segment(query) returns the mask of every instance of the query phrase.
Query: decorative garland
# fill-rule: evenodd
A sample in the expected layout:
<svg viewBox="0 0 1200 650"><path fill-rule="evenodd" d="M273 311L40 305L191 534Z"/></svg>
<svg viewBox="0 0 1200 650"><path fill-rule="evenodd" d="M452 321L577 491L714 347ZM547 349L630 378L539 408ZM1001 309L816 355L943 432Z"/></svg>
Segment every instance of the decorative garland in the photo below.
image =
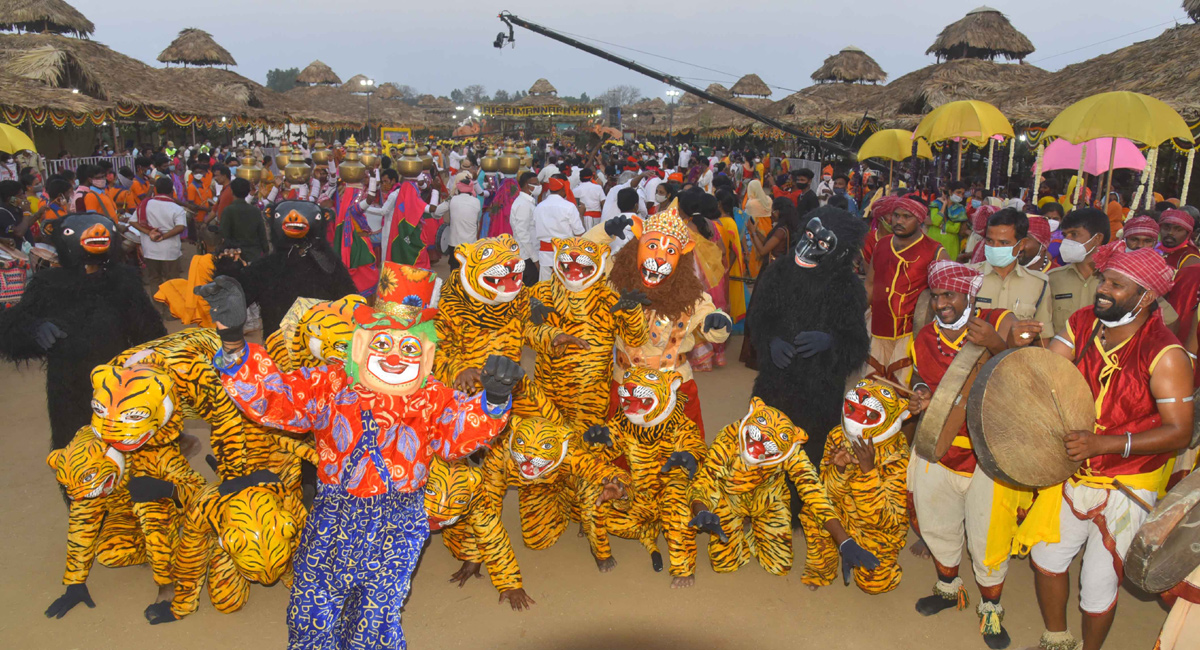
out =
<svg viewBox="0 0 1200 650"><path fill-rule="evenodd" d="M1187 161L1184 176L1184 181L1181 193L1180 200L1180 205L1187 205L1187 200L1195 156L1196 148L1194 147L1188 150Z"/></svg>

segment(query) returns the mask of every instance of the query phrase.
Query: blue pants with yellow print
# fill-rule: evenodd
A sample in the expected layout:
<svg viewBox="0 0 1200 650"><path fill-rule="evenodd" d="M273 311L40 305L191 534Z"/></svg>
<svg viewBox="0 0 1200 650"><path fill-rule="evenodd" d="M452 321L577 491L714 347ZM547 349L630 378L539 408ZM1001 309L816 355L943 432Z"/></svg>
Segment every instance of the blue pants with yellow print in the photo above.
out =
<svg viewBox="0 0 1200 650"><path fill-rule="evenodd" d="M390 492L366 498L349 495L341 485L321 484L294 561L295 577L288 610L289 650L349 650L402 649L407 647L401 626L401 610L410 588L410 581L429 533L422 492Z"/></svg>

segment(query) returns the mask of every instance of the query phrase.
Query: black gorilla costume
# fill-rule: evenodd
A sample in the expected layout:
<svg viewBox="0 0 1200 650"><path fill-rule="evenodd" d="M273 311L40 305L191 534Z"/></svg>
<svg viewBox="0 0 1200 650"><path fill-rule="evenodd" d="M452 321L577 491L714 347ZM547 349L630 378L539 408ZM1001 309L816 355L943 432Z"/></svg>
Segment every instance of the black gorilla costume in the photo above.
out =
<svg viewBox="0 0 1200 650"><path fill-rule="evenodd" d="M757 353L759 371L752 393L785 414L810 437L804 448L815 465L821 461L828 432L841 422L842 405L848 377L868 360L870 342L865 320L867 301L863 281L854 273L853 263L868 229L863 221L838 208L826 206L806 214L807 223L791 255L781 256L760 274L748 312L752 341Z"/></svg>
<svg viewBox="0 0 1200 650"><path fill-rule="evenodd" d="M322 300L334 300L357 292L349 273L329 244L325 234L331 213L309 201L281 201L269 207L267 213L272 222L273 251L247 267L229 257L217 258L214 276L225 275L235 278L242 286L248 304L257 302L261 309L264 339L277 330L281 321L297 298L304 297Z"/></svg>
<svg viewBox="0 0 1200 650"><path fill-rule="evenodd" d="M93 212L65 216L53 235L61 266L42 270L31 278L18 305L0 313L0 357L16 362L44 359L46 364L47 399L53 449L65 447L79 429L89 423L92 413L90 371L127 349L165 335L166 330L135 269L119 262L120 247L112 220Z"/></svg>

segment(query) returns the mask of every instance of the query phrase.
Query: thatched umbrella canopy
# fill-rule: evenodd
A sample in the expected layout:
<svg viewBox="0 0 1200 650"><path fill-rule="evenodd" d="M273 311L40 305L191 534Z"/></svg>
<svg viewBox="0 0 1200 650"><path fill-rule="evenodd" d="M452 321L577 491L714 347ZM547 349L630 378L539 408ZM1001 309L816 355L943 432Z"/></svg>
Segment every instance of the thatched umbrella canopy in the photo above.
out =
<svg viewBox="0 0 1200 650"><path fill-rule="evenodd" d="M362 82L371 80L368 77L362 74L356 74L341 85L341 90L353 93L363 93L365 87Z"/></svg>
<svg viewBox="0 0 1200 650"><path fill-rule="evenodd" d="M105 91L89 65L70 50L47 44L23 51L15 52L3 67L10 74L39 82L50 87L78 91L86 95L102 100L107 99Z"/></svg>
<svg viewBox="0 0 1200 650"><path fill-rule="evenodd" d="M0 30L19 30L31 32L70 34L84 38L94 32L95 25L80 12L62 0L0 0Z"/></svg>
<svg viewBox="0 0 1200 650"><path fill-rule="evenodd" d="M820 68L811 75L811 79L819 83L840 82L852 83L857 82L864 82L877 83L886 81L887 75L875 60L859 48L852 46L848 46L835 55L828 57Z"/></svg>
<svg viewBox="0 0 1200 650"><path fill-rule="evenodd" d="M296 81L300 83L311 85L339 85L342 83L340 79L329 66L318 60L314 60L297 76Z"/></svg>
<svg viewBox="0 0 1200 650"><path fill-rule="evenodd" d="M340 88L321 85L296 87L282 94L286 99L311 111L321 111L335 115L338 121L363 124L367 117L367 95L349 93ZM422 127L428 123L425 111L407 105L402 102L370 102L370 123L384 125Z"/></svg>
<svg viewBox="0 0 1200 650"><path fill-rule="evenodd" d="M221 65L238 65L230 53L216 42L208 32L195 28L187 28L182 30L174 41L158 55L157 60L164 63L172 63L189 64L198 66Z"/></svg>
<svg viewBox="0 0 1200 650"><path fill-rule="evenodd" d="M767 115L791 124L808 125L823 123L856 123L864 118L864 113L868 117L878 117L880 98L884 95L886 86L873 84L818 83L779 100L763 111Z"/></svg>
<svg viewBox="0 0 1200 650"><path fill-rule="evenodd" d="M984 5L971 11L962 19L944 28L925 54L935 54L939 60L951 60L967 58L992 60L999 55L1011 60L1022 60L1036 50L1028 38L1014 28L1007 18L998 10Z"/></svg>
<svg viewBox="0 0 1200 650"><path fill-rule="evenodd" d="M772 92L770 88L758 75L752 73L744 76L740 79L730 88L730 92L735 96L747 96L766 97L770 96Z"/></svg>
<svg viewBox="0 0 1200 650"><path fill-rule="evenodd" d="M557 90L546 78L539 78L530 88L528 92L531 95L542 95L557 96Z"/></svg>
<svg viewBox="0 0 1200 650"><path fill-rule="evenodd" d="M1200 22L1200 0L1183 0L1183 7L1190 17L1195 21Z"/></svg>
<svg viewBox="0 0 1200 650"><path fill-rule="evenodd" d="M395 83L387 82L379 86L375 93L376 97L383 99L392 99L401 97L401 93Z"/></svg>
<svg viewBox="0 0 1200 650"><path fill-rule="evenodd" d="M1029 64L1007 64L977 59L958 59L928 66L898 78L886 85L872 114L883 116L908 115L918 120L920 116L948 102L968 99L985 101L999 107L1007 116L1010 104L1004 97L1015 88L1026 88L1050 77L1050 72ZM901 128L911 128L914 124L905 122L892 125Z"/></svg>
<svg viewBox="0 0 1200 650"><path fill-rule="evenodd" d="M450 113L455 110L456 104L448 98L444 97L437 97L427 94L420 97L417 104L417 107L433 113Z"/></svg>

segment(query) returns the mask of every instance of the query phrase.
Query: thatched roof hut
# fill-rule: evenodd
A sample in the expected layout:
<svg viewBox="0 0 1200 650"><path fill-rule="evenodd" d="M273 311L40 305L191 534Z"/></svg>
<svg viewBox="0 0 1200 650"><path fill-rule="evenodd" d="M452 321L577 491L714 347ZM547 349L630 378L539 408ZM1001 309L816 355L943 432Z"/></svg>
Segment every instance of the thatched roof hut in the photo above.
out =
<svg viewBox="0 0 1200 650"><path fill-rule="evenodd" d="M342 88L325 85L296 87L282 94L284 98L311 111L324 111L337 117L337 121L361 124L367 120L368 106L368 95L348 92ZM426 114L422 109L410 107L402 102L384 101L374 101L369 104L370 122L374 124L421 127L427 124Z"/></svg>
<svg viewBox="0 0 1200 650"><path fill-rule="evenodd" d="M853 46L848 46L835 55L826 58L822 66L811 75L812 80L819 83L841 82L852 83L875 83L886 82L887 74L874 59L858 48Z"/></svg>
<svg viewBox="0 0 1200 650"><path fill-rule="evenodd" d="M70 91L76 90L88 96L102 100L107 99L104 89L89 65L70 50L47 44L14 54L4 65L5 71L13 75L39 82L46 86Z"/></svg>
<svg viewBox="0 0 1200 650"><path fill-rule="evenodd" d="M420 97L417 104L417 107L432 113L451 113L456 109L456 104L448 98L444 97L436 97L430 94L427 94Z"/></svg>
<svg viewBox="0 0 1200 650"><path fill-rule="evenodd" d="M111 105L81 93L74 93L67 89L50 87L36 81L0 70L0 86L5 89L0 101L4 106L27 109L44 109L77 114L103 110Z"/></svg>
<svg viewBox="0 0 1200 650"><path fill-rule="evenodd" d="M1182 6L1191 18L1195 21L1200 22L1200 0L1183 0Z"/></svg>
<svg viewBox="0 0 1200 650"><path fill-rule="evenodd" d="M94 24L75 8L62 0L0 0L0 30L17 30L31 32L69 34L85 38L96 30Z"/></svg>
<svg viewBox="0 0 1200 650"><path fill-rule="evenodd" d="M982 6L971 11L962 19L944 28L925 54L935 54L939 60L953 60L967 58L992 60L999 55L1011 60L1022 60L1036 50L1028 38L1014 28L1007 18L999 11L987 6Z"/></svg>
<svg viewBox="0 0 1200 650"><path fill-rule="evenodd" d="M319 60L314 60L297 76L296 82L310 85L339 85L342 83L340 79L329 66Z"/></svg>
<svg viewBox="0 0 1200 650"><path fill-rule="evenodd" d="M195 28L187 28L182 30L173 42L157 56L157 61L165 63L172 63L189 64L197 66L224 65L237 65L231 54L224 48L215 42L211 34L203 30Z"/></svg>
<svg viewBox="0 0 1200 650"><path fill-rule="evenodd" d="M752 73L746 75L741 78L729 89L733 96L746 96L769 97L772 93L770 87L757 75Z"/></svg>
<svg viewBox="0 0 1200 650"><path fill-rule="evenodd" d="M546 78L539 78L530 88L528 92L531 95L536 95L540 96L544 95L557 96L557 90Z"/></svg>
<svg viewBox="0 0 1200 650"><path fill-rule="evenodd" d="M763 111L767 115L788 123L804 125L841 122L850 123L862 120L865 114L869 117L877 117L880 99L885 93L885 86L872 84L818 83L779 100Z"/></svg>
<svg viewBox="0 0 1200 650"><path fill-rule="evenodd" d="M991 103L1007 114L1009 102L1004 99L1013 88L1024 88L1050 77L1050 72L1029 64L1008 64L970 58L953 60L928 66L893 80L884 89L871 113L881 117L902 115L915 116L912 121L918 121L920 116L945 103L958 100L979 100ZM895 125L902 128L913 126L904 121Z"/></svg>
<svg viewBox="0 0 1200 650"><path fill-rule="evenodd" d="M375 93L375 97L382 99L393 99L401 97L401 93L395 83L387 82L379 86Z"/></svg>
<svg viewBox="0 0 1200 650"><path fill-rule="evenodd" d="M364 81L369 81L371 79L362 74L356 74L341 85L341 90L346 92L357 93L365 93L368 87L363 84Z"/></svg>

